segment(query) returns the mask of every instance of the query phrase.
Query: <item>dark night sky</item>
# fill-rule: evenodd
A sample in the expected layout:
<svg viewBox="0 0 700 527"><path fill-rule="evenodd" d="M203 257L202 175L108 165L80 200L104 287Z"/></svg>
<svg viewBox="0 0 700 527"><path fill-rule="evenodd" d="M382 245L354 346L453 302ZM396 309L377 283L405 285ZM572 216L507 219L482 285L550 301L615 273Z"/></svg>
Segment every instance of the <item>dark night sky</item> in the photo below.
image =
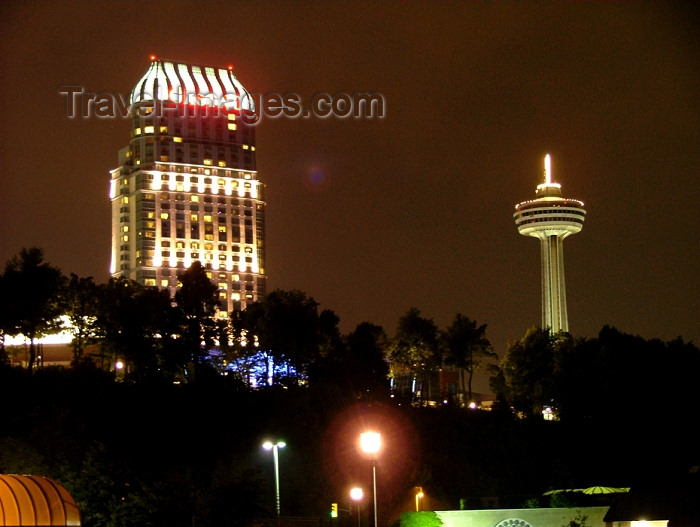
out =
<svg viewBox="0 0 700 527"><path fill-rule="evenodd" d="M391 334L400 316L413 306L444 328L458 312L487 325L487 335L501 355L508 341L522 337L529 326L540 323L539 242L519 235L512 219L515 203L533 198L546 152L552 155L553 175L567 197L584 200L588 215L582 232L565 240L565 256L570 329L575 336L594 337L605 324L648 338L700 340L699 225L700 183L700 40L693 2L502 2L456 1L319 2L4 2L0 6L1 56L0 261L4 262L27 246L42 247L47 260L67 272L107 281L110 253L109 170L117 167L117 151L128 143L129 125L125 119L67 119L60 85L82 85L88 91L127 94L148 67L150 54L175 60L225 67L233 62L236 75L251 92L297 93L307 101L317 92L381 92L387 103L385 119L264 119L257 131L258 171L267 191L267 268L270 288L299 289L339 315L343 332L366 320L381 325Z"/></svg>

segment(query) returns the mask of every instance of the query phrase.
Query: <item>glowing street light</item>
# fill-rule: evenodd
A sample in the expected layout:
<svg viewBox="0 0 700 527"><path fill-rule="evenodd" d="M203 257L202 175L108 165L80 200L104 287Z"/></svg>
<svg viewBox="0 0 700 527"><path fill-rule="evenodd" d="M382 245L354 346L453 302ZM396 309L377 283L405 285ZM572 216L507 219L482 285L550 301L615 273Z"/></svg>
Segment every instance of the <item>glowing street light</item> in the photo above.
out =
<svg viewBox="0 0 700 527"><path fill-rule="evenodd" d="M273 450L273 455L275 474L276 498L276 512L279 519L280 513L280 497L279 474L279 457L278 450L285 447L286 443L282 441L278 441L277 443L273 443L267 440L262 446L265 450Z"/></svg>
<svg viewBox="0 0 700 527"><path fill-rule="evenodd" d="M350 490L350 495L351 499L357 503L357 507L358 527L361 527L361 514L360 509L361 503L360 503L363 498L363 488L355 487Z"/></svg>
<svg viewBox="0 0 700 527"><path fill-rule="evenodd" d="M416 503L416 512L420 511L422 507L421 506L424 495L422 488L423 487L416 487L415 501Z"/></svg>
<svg viewBox="0 0 700 527"><path fill-rule="evenodd" d="M371 431L360 434L360 447L362 451L370 456L372 461L373 477L374 527L377 527L377 496L376 473L376 462L377 456L381 448L381 437L380 433Z"/></svg>

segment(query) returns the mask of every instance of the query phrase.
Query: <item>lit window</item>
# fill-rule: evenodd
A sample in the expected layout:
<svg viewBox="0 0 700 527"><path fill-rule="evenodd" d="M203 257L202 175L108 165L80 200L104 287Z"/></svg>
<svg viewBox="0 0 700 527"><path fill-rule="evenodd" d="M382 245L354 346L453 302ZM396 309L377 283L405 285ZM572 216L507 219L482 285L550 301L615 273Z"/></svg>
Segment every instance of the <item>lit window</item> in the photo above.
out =
<svg viewBox="0 0 700 527"><path fill-rule="evenodd" d="M134 135L140 135L141 133L141 129L142 128L138 127L134 129Z"/></svg>
<svg viewBox="0 0 700 527"><path fill-rule="evenodd" d="M160 133L167 133L167 126L160 126L159 129Z"/></svg>
<svg viewBox="0 0 700 527"><path fill-rule="evenodd" d="M182 137L173 137L173 141L177 143L181 143L182 141Z"/></svg>
<svg viewBox="0 0 700 527"><path fill-rule="evenodd" d="M204 215L204 221L207 222L211 223L212 221L212 216L210 215Z"/></svg>
<svg viewBox="0 0 700 527"><path fill-rule="evenodd" d="M154 286L156 285L156 281L155 278L147 278L144 280L144 284L147 286Z"/></svg>
<svg viewBox="0 0 700 527"><path fill-rule="evenodd" d="M235 130L237 129L237 125L234 123L228 123L228 129L231 130Z"/></svg>
<svg viewBox="0 0 700 527"><path fill-rule="evenodd" d="M155 133L154 132L154 126L145 126L144 129L144 133L149 134Z"/></svg>
<svg viewBox="0 0 700 527"><path fill-rule="evenodd" d="M160 216L162 220L163 219L169 219L169 213L165 212L162 212Z"/></svg>
<svg viewBox="0 0 700 527"><path fill-rule="evenodd" d="M208 158L203 160L203 164L208 166L212 165L213 161L213 160Z"/></svg>
<svg viewBox="0 0 700 527"><path fill-rule="evenodd" d="M191 214L191 221L197 222L198 220L198 214Z"/></svg>
<svg viewBox="0 0 700 527"><path fill-rule="evenodd" d="M199 196L195 195L193 195L190 197L190 201L193 202L199 202Z"/></svg>
<svg viewBox="0 0 700 527"><path fill-rule="evenodd" d="M169 285L169 280L167 279L161 279L161 287L168 287Z"/></svg>
<svg viewBox="0 0 700 527"><path fill-rule="evenodd" d="M225 161L219 161L218 163L219 167L225 167L226 165Z"/></svg>

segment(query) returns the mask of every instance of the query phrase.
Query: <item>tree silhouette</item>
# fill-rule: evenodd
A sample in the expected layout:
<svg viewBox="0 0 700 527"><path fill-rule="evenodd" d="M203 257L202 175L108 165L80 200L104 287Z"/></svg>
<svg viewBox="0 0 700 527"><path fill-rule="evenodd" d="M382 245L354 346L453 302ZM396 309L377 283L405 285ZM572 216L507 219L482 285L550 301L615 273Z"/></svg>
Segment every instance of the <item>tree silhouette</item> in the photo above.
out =
<svg viewBox="0 0 700 527"><path fill-rule="evenodd" d="M476 371L487 369L486 359L496 359L497 355L493 350L489 340L485 337L486 323L477 327L476 322L458 313L449 327L441 333L441 340L444 350L443 356L445 364L457 367L460 378L460 387L464 387L464 373L467 372L467 401L472 400L472 382L473 376Z"/></svg>
<svg viewBox="0 0 700 527"><path fill-rule="evenodd" d="M292 383L298 384L302 376L306 374L309 364L318 358L320 342L318 304L304 293L298 290L284 290L278 289L269 293L260 301L253 304L246 309L246 327L252 329L259 345L259 349L277 364L286 364L286 371L283 375ZM272 378L274 374L274 364L268 374L268 378Z"/></svg>
<svg viewBox="0 0 700 527"><path fill-rule="evenodd" d="M504 397L510 406L525 417L541 417L543 408L552 404L554 394L553 390L555 366L555 338L548 329L542 329L538 327L531 327L520 341L511 342L500 365L503 383L501 388L505 390ZM557 336L564 338L563 333Z"/></svg>
<svg viewBox="0 0 700 527"><path fill-rule="evenodd" d="M1 325L9 335L24 335L30 342L27 369L31 371L35 367L36 357L36 339L56 331L62 326L59 317L62 313L60 302L60 294L65 278L59 269L44 261L43 251L35 247L22 249L18 255L9 260L6 264L0 291L3 296L0 303L10 307L2 312L5 319Z"/></svg>
<svg viewBox="0 0 700 527"><path fill-rule="evenodd" d="M97 318L99 297L98 296L98 288L92 277L82 278L71 272L63 292L63 302L65 313L70 322L69 331L73 336L71 345L73 349L73 363L78 364L83 360L85 348L96 342L98 331L96 322Z"/></svg>
<svg viewBox="0 0 700 527"><path fill-rule="evenodd" d="M392 374L396 376L407 372L410 376L412 382L420 386L420 393L418 399L422 403L430 399L431 383L431 376L441 364L440 352L438 342L438 329L433 320L423 317L417 308L413 307L399 319L398 327L389 347L389 357L392 363Z"/></svg>
<svg viewBox="0 0 700 527"><path fill-rule="evenodd" d="M216 326L214 318L219 307L218 288L208 277L204 268L199 261L195 261L187 270L178 275L181 285L175 293L175 302L181 315L180 334L184 344L190 355L192 365L189 372L189 380L193 381L201 367L203 358L207 350L212 347L216 334Z"/></svg>

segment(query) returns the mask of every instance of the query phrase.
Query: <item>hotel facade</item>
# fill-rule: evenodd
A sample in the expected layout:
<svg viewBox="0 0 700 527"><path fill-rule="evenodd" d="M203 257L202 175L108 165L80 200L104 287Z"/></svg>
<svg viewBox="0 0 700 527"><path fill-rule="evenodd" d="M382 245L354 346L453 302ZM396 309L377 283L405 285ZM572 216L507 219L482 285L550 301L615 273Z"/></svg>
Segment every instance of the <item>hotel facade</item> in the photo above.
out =
<svg viewBox="0 0 700 527"><path fill-rule="evenodd" d="M129 145L119 151L119 167L111 171L110 194L112 213L112 236L111 275L126 277L144 285L167 288L173 297L179 283L178 276L196 261L201 262L209 278L218 286L221 319L235 309L242 309L264 296L266 283L265 262L265 215L264 184L259 180L256 166L254 104L251 96L229 69L194 65L152 58L150 66L130 94L131 130Z"/></svg>

